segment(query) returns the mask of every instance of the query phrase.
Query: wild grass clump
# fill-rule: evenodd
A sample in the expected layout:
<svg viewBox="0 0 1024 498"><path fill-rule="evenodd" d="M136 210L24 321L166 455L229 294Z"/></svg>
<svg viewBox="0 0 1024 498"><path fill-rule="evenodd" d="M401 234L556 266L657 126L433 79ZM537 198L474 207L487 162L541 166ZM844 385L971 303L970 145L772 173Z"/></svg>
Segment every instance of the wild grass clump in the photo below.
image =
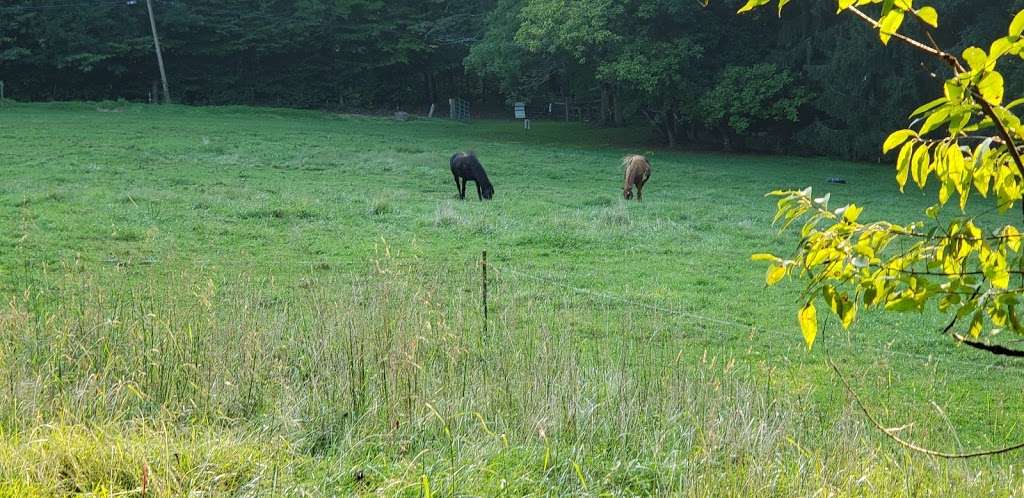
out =
<svg viewBox="0 0 1024 498"><path fill-rule="evenodd" d="M159 497L210 495L216 496L278 492L296 486L290 470L303 461L287 454L287 449L277 442L258 439L252 435L230 429L185 431L168 426L156 426L134 423L119 424L77 425L57 423L43 426L0 443L0 496L60 496L90 494L105 496L132 494Z"/></svg>
<svg viewBox="0 0 1024 498"><path fill-rule="evenodd" d="M632 223L631 215L627 207L622 201L616 204L599 210L596 217L598 225L605 227L629 227Z"/></svg>
<svg viewBox="0 0 1024 498"><path fill-rule="evenodd" d="M56 203L61 203L65 202L68 198L67 192L63 191L52 191L43 197L44 200Z"/></svg>
<svg viewBox="0 0 1024 498"><path fill-rule="evenodd" d="M311 220L318 217L317 213L309 209L300 207L272 207L268 208L262 208L245 211L240 214L241 219L287 220L295 219L300 220Z"/></svg>
<svg viewBox="0 0 1024 498"><path fill-rule="evenodd" d="M368 213L370 216L377 217L383 216L393 212L393 207L391 202L389 199L377 197L371 201L368 209Z"/></svg>
<svg viewBox="0 0 1024 498"><path fill-rule="evenodd" d="M586 207L608 207L612 206L616 204L616 199L609 195L597 195L597 196L584 200L582 204Z"/></svg>
<svg viewBox="0 0 1024 498"><path fill-rule="evenodd" d="M434 215L433 222L434 227L450 227L462 225L466 223L465 219L456 209L452 201L446 201L438 205Z"/></svg>
<svg viewBox="0 0 1024 498"><path fill-rule="evenodd" d="M137 242L146 239L146 231L142 229L134 227L114 227L111 232L110 239L115 241L124 242Z"/></svg>

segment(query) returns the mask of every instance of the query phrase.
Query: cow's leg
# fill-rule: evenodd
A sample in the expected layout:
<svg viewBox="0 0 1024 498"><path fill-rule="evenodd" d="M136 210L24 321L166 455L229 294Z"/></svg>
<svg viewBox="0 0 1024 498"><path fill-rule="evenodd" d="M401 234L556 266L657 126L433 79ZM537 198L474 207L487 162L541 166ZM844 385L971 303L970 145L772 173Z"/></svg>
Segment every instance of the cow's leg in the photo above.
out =
<svg viewBox="0 0 1024 498"><path fill-rule="evenodd" d="M465 197L466 183L468 181L464 178L461 178L461 184L459 188L459 198L464 201Z"/></svg>
<svg viewBox="0 0 1024 498"><path fill-rule="evenodd" d="M459 178L457 174L453 171L453 176L455 183L457 191L461 196L461 188Z"/></svg>
<svg viewBox="0 0 1024 498"><path fill-rule="evenodd" d="M482 201L483 200L482 195L482 189L478 181L475 181L475 183L478 195L478 200Z"/></svg>

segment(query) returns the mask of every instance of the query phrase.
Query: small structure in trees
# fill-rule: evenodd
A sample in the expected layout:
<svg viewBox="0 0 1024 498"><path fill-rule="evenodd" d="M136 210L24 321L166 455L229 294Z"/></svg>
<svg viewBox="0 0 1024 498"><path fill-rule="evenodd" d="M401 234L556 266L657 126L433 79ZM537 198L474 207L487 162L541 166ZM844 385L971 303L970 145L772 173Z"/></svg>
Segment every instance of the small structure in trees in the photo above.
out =
<svg viewBox="0 0 1024 498"><path fill-rule="evenodd" d="M449 99L450 114L450 118L454 120L465 121L470 121L470 103L463 99L457 97Z"/></svg>
<svg viewBox="0 0 1024 498"><path fill-rule="evenodd" d="M515 119L519 119L523 120L524 125L524 129L530 129L530 120L526 116L526 111L525 102L515 102L514 107L514 111Z"/></svg>

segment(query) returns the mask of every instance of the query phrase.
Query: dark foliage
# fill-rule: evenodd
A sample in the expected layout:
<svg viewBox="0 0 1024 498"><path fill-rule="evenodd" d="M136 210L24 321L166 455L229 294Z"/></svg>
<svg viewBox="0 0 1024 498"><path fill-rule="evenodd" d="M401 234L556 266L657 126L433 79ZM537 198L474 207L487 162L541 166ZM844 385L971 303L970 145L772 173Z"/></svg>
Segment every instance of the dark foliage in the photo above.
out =
<svg viewBox="0 0 1024 498"><path fill-rule="evenodd" d="M456 95L473 101L475 110L525 99L535 118L551 109L554 118L586 119L603 126L647 123L664 144L687 147L826 155L874 160L886 130L900 128L920 95L934 94L939 82L930 75L940 68L899 46L884 47L862 32L867 27L836 14L830 2L810 2L777 20L768 11L736 17L737 2L712 2L710 6L672 0L227 0L153 0L174 101L192 104L236 104L375 111L401 109L419 113ZM158 78L144 1L85 0L61 2L8 0L0 4L0 75L9 97L21 100L150 100ZM944 46L965 49L962 40L987 40L1002 32L1011 14L1024 7L1023 0L934 0L940 11L967 14L945 17L933 36ZM1010 95L1023 93L1024 72L1018 67L1003 67Z"/></svg>

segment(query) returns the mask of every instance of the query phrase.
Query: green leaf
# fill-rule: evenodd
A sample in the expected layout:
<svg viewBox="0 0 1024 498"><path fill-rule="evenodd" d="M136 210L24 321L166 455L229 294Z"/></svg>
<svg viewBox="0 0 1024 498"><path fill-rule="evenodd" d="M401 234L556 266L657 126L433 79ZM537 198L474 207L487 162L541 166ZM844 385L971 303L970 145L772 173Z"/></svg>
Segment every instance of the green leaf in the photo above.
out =
<svg viewBox="0 0 1024 498"><path fill-rule="evenodd" d="M839 294L832 286L828 285L822 288L824 299L831 309L840 319L844 329L848 329L852 323L856 316L856 305L851 301L846 293Z"/></svg>
<svg viewBox="0 0 1024 498"><path fill-rule="evenodd" d="M779 0L778 5L778 16L781 18L783 9L791 0Z"/></svg>
<svg viewBox="0 0 1024 498"><path fill-rule="evenodd" d="M922 146L915 152L911 162L911 170L912 176L916 184L923 190L927 182L927 178L931 171L931 164L929 154L929 150L927 146Z"/></svg>
<svg viewBox="0 0 1024 498"><path fill-rule="evenodd" d="M1020 99L1016 99L1005 106L1006 109L1009 110L1020 105L1020 104L1024 103L1024 98L1018 98Z"/></svg>
<svg viewBox="0 0 1024 498"><path fill-rule="evenodd" d="M1006 268L995 268L995 267L985 272L986 276L990 279L992 286L999 289L1007 289L1009 285L1010 275Z"/></svg>
<svg viewBox="0 0 1024 498"><path fill-rule="evenodd" d="M938 109L927 118L918 133L922 136L937 128L949 119L952 108L950 107L946 107Z"/></svg>
<svg viewBox="0 0 1024 498"><path fill-rule="evenodd" d="M918 309L918 304L917 300L911 291L905 291L891 298L886 303L884 310L902 312Z"/></svg>
<svg viewBox="0 0 1024 498"><path fill-rule="evenodd" d="M771 266L768 270L766 274L766 284L770 286L774 285L780 281L785 277L787 273L787 269L782 265L776 264Z"/></svg>
<svg viewBox="0 0 1024 498"><path fill-rule="evenodd" d="M879 36L883 44L887 45L892 35L898 31L904 19L905 14L902 10L896 9L891 9L882 19L879 24Z"/></svg>
<svg viewBox="0 0 1024 498"><path fill-rule="evenodd" d="M932 110L938 107L947 102L947 100L945 97L941 97L918 107L908 116L912 118L916 116Z"/></svg>
<svg viewBox="0 0 1024 498"><path fill-rule="evenodd" d="M749 0L746 4L737 11L737 14L740 14L751 11L756 8L768 4L771 0Z"/></svg>
<svg viewBox="0 0 1024 498"><path fill-rule="evenodd" d="M751 256L751 260L757 262L771 262L776 263L781 261L781 259L774 255L767 253L758 253Z"/></svg>
<svg viewBox="0 0 1024 498"><path fill-rule="evenodd" d="M1014 37L1019 37L1024 30L1024 9L1022 11L1016 14L1011 23L1009 27L1009 36Z"/></svg>
<svg viewBox="0 0 1024 498"><path fill-rule="evenodd" d="M989 60L996 60L1013 50L1013 43L1006 37L996 39L992 43L988 54Z"/></svg>
<svg viewBox="0 0 1024 498"><path fill-rule="evenodd" d="M948 181L943 181L940 187L939 192L939 200L940 204L945 205L948 201L952 193L953 189Z"/></svg>
<svg viewBox="0 0 1024 498"><path fill-rule="evenodd" d="M881 14L883 17L892 11L895 4L895 0L882 0L883 4ZM863 0L858 2L858 5L863 5ZM872 3L879 3L877 0Z"/></svg>
<svg viewBox="0 0 1024 498"><path fill-rule="evenodd" d="M938 28L938 15L937 10L930 6L927 6L920 9L918 9L915 13L920 20L934 28Z"/></svg>
<svg viewBox="0 0 1024 498"><path fill-rule="evenodd" d="M887 153L906 142L911 137L918 137L917 133L909 129L905 129L894 132L888 136L883 145L883 153Z"/></svg>
<svg viewBox="0 0 1024 498"><path fill-rule="evenodd" d="M983 78L978 85L978 89L984 99L989 103L995 105L1001 105L1004 95L1004 80L1001 74L997 72L991 72Z"/></svg>
<svg viewBox="0 0 1024 498"><path fill-rule="evenodd" d="M983 327L982 315L980 311L973 316L969 329L969 332L972 337L976 339L979 337Z"/></svg>
<svg viewBox="0 0 1024 498"><path fill-rule="evenodd" d="M816 309L813 302L809 302L798 312L798 319L808 350L811 350L817 334L817 324Z"/></svg>
<svg viewBox="0 0 1024 498"><path fill-rule="evenodd" d="M952 135L958 135L969 122L972 115L969 109L961 108L957 113L951 113L949 124L949 130Z"/></svg>
<svg viewBox="0 0 1024 498"><path fill-rule="evenodd" d="M855 204L850 204L843 209L842 215L844 221L851 223L855 223L864 209L863 207L859 207Z"/></svg>
<svg viewBox="0 0 1024 498"><path fill-rule="evenodd" d="M965 159L962 151L958 145L955 143L946 150L945 158L947 166L946 175L954 182L958 184L956 186L958 190L962 189L962 185L965 175Z"/></svg>
<svg viewBox="0 0 1024 498"><path fill-rule="evenodd" d="M958 103L962 102L964 94L964 89L957 80L949 80L944 83L944 91L945 99L952 103Z"/></svg>
<svg viewBox="0 0 1024 498"><path fill-rule="evenodd" d="M844 329L849 329L856 317L857 312L857 308L856 304L848 300L847 294L842 294L842 298L844 302L844 306L840 315L841 322Z"/></svg>
<svg viewBox="0 0 1024 498"><path fill-rule="evenodd" d="M963 57L968 63L972 70L979 71L983 69L988 60L988 57L984 50L977 47L968 47L963 53Z"/></svg>
<svg viewBox="0 0 1024 498"><path fill-rule="evenodd" d="M1007 225L1003 230L1002 235L1005 239L1007 246L1015 252L1019 252L1021 247L1021 235L1017 228L1011 225Z"/></svg>
<svg viewBox="0 0 1024 498"><path fill-rule="evenodd" d="M912 155L915 145L913 142L909 142L904 144L900 151L897 162L897 179L901 192L903 192L908 176L910 169Z"/></svg>

